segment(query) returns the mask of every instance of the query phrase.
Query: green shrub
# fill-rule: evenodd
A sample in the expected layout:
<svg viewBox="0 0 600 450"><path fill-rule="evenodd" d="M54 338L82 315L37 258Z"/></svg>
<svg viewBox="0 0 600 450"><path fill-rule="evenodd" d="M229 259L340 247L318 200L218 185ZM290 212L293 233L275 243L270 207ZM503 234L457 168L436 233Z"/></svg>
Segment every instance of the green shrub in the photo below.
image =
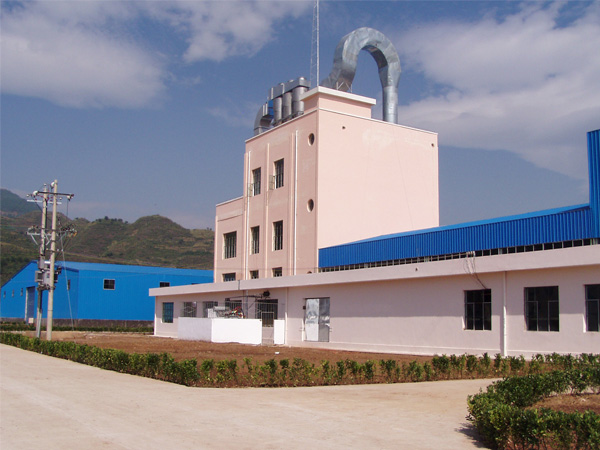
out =
<svg viewBox="0 0 600 450"><path fill-rule="evenodd" d="M562 358L552 356L546 361L553 365L560 365L568 368L545 373L507 378L488 387L487 391L468 397L469 418L484 439L495 447L502 449L509 447L521 449L538 448L592 449L600 448L600 416L590 411L569 414L545 409L526 409L542 399L551 395L585 391L595 383L595 378L600 371L600 363L588 364L589 358ZM586 366L582 368L573 368L580 364ZM538 363L540 358L534 358Z"/></svg>

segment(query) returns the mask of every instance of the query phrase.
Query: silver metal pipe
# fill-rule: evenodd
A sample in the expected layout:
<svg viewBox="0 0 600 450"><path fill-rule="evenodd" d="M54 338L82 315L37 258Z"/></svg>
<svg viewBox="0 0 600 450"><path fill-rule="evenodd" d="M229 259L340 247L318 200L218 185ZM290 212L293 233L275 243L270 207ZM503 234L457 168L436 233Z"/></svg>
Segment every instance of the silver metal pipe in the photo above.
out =
<svg viewBox="0 0 600 450"><path fill-rule="evenodd" d="M383 91L383 120L392 123L397 123L398 87L401 71L400 62L396 49L388 38L380 32L371 28L364 27L353 31L342 38L335 49L333 67L329 76L320 83L321 86L344 91L350 90L356 71L358 55L361 50L367 50L377 63L379 75Z"/></svg>

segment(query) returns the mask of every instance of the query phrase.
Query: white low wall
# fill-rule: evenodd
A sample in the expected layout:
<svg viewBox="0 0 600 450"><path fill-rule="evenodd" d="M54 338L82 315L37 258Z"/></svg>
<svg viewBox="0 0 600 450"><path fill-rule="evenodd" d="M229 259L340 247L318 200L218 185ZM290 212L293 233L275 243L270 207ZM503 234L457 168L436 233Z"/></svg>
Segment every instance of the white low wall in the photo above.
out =
<svg viewBox="0 0 600 450"><path fill-rule="evenodd" d="M238 343L260 345L262 342L262 322L258 319L236 319L214 318L194 318L180 317L178 323L178 338L185 340L198 340L219 343Z"/></svg>
<svg viewBox="0 0 600 450"><path fill-rule="evenodd" d="M274 320L273 324L274 328L274 344L277 345L284 345L285 343L285 320Z"/></svg>

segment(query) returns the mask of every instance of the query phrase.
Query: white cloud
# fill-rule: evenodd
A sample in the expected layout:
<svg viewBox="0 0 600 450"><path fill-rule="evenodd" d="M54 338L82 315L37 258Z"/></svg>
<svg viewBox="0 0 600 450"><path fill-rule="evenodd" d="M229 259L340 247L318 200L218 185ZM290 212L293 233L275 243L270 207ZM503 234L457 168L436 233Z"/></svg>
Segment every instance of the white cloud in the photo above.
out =
<svg viewBox="0 0 600 450"><path fill-rule="evenodd" d="M50 2L46 3L29 3L9 9L3 8L1 45L2 53L2 89L4 93L43 98L60 105L72 107L101 107L105 106L132 107L144 106L156 99L163 90L163 70L160 60L122 37L107 31L105 22L118 16L120 21L128 17L127 10L119 4L110 2Z"/></svg>
<svg viewBox="0 0 600 450"><path fill-rule="evenodd" d="M2 93L42 98L63 106L74 107L111 107L134 108L146 106L161 98L166 89L165 82L174 78L168 72L168 64L179 57L188 63L204 60L220 61L234 55L252 55L273 38L273 23L286 17L299 15L310 6L307 2L189 1L163 2L91 1L69 1L2 3L1 60ZM138 21L143 18L176 32L185 43L183 55L159 56L157 51L150 48L150 41L143 41L143 32Z"/></svg>
<svg viewBox="0 0 600 450"><path fill-rule="evenodd" d="M167 21L185 35L188 46L183 58L187 63L204 60L221 61L231 56L244 55L253 55L274 37L273 27L275 23L288 17L296 17L313 7L310 2L283 1L227 1L211 2L201 1L151 2L146 5L148 11L156 17Z"/></svg>
<svg viewBox="0 0 600 450"><path fill-rule="evenodd" d="M597 54L600 43L600 5L594 3L588 6L583 16L566 26L558 26L565 4L552 4L548 7L538 3L526 3L522 10L501 20L487 17L478 22L448 22L423 25L395 37L403 66L420 71L438 86L440 92L399 108L399 122L440 132L440 144L461 147L508 150L539 166L580 178L586 177L585 132L600 127L600 59Z"/></svg>

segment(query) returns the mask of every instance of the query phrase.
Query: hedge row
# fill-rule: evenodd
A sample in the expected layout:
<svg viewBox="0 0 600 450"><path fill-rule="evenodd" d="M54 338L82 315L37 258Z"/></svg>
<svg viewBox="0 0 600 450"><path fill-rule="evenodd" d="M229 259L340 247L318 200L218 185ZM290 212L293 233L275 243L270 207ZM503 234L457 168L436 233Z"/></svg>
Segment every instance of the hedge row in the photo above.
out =
<svg viewBox="0 0 600 450"><path fill-rule="evenodd" d="M430 362L421 363L417 361L400 363L392 359L371 360L361 363L349 359L333 362L325 360L316 365L300 358L275 360L271 359L261 364L253 362L251 358L245 358L239 364L237 360L219 360L207 359L199 362L195 359L177 362L171 355L150 353L143 354L129 353L113 349L105 349L63 341L47 341L12 333L0 333L0 342L40 353L115 371L160 379L190 386L301 386L347 384L433 381L444 379L480 378L544 372L555 369L582 367L592 365L600 365L600 355L583 355L578 358L567 355L539 355L529 362L522 357L503 357L496 355L493 359L486 354L481 357L470 355L434 356Z"/></svg>
<svg viewBox="0 0 600 450"><path fill-rule="evenodd" d="M121 327L117 326L113 327L105 326L77 326L73 327L69 326L55 326L52 327L53 331L76 331L99 332L116 332L139 333L153 333L155 329L151 326L149 327L145 326L133 327ZM36 326L18 322L5 322L0 324L0 331L5 332L36 331ZM42 326L41 330L45 331L46 327Z"/></svg>
<svg viewBox="0 0 600 450"><path fill-rule="evenodd" d="M507 378L488 387L486 392L481 392L468 398L469 419L475 426L486 442L499 449L600 449L600 416L592 411L567 413L545 408L536 409L531 407L543 399L553 395L566 394L578 394L586 392L600 393L600 365L597 358L590 361L585 354L582 358L571 360L574 367L540 374Z"/></svg>

